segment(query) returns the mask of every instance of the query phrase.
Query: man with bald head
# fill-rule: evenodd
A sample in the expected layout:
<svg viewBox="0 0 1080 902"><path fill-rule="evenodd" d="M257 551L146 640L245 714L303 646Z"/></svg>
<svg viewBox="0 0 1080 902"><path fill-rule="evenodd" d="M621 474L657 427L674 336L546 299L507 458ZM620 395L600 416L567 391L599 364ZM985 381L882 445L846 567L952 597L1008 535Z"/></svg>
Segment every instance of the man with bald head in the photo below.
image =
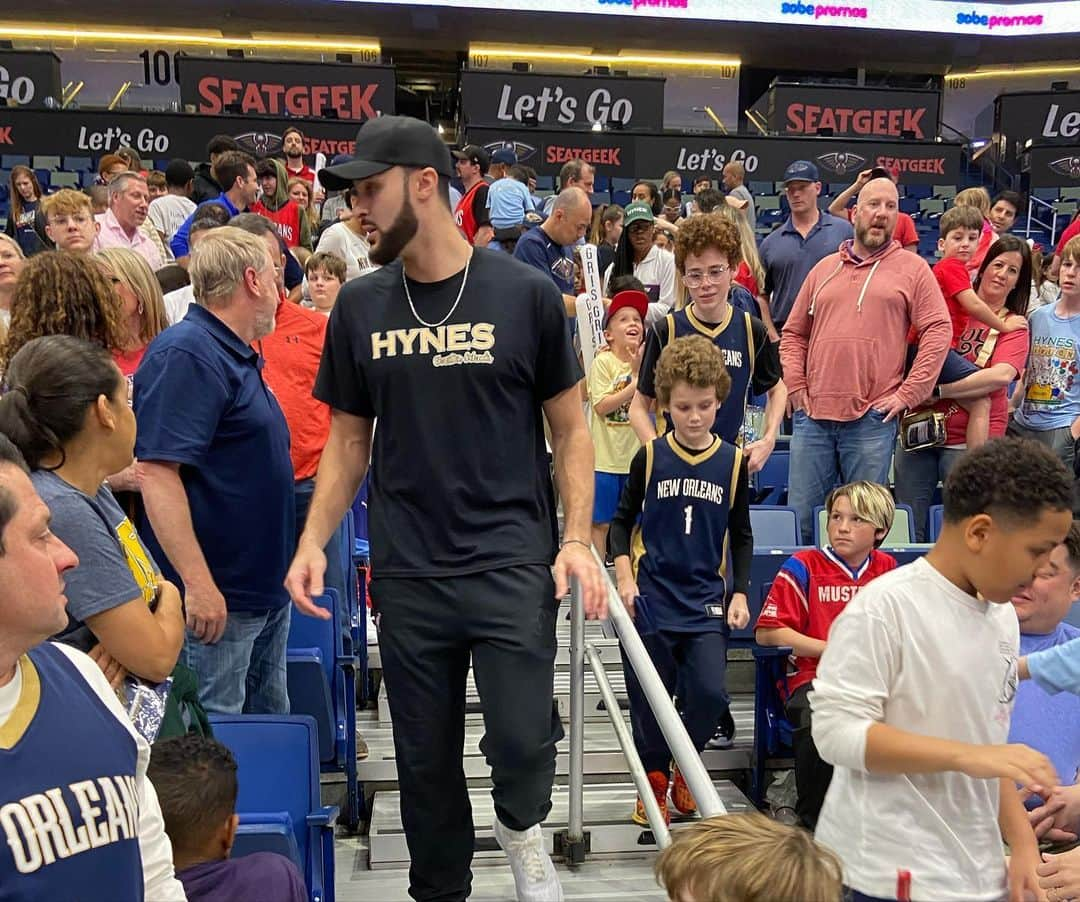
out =
<svg viewBox="0 0 1080 902"><path fill-rule="evenodd" d="M572 246L585 235L591 222L592 208L589 196L582 188L567 187L557 196L547 219L539 226L524 233L518 241L514 254L517 259L547 274L554 282L562 294L568 315L576 315L576 293L574 289L574 268Z"/></svg>
<svg viewBox="0 0 1080 902"><path fill-rule="evenodd" d="M812 537L813 510L835 485L860 480L886 483L900 415L929 398L951 342L951 324L945 301L929 266L919 256L905 252L892 237L898 210L898 191L889 178L870 180L858 194L853 220L854 236L814 266L801 287L782 335L780 354L794 419L789 487L790 504L798 509L804 541ZM919 347L913 363L905 376L907 336L913 326Z"/></svg>

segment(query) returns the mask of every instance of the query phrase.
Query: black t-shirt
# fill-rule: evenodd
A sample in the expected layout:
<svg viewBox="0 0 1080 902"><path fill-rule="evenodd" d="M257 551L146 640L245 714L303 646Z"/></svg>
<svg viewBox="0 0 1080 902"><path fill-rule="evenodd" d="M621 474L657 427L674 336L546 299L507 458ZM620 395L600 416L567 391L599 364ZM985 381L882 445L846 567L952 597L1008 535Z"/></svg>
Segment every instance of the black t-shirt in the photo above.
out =
<svg viewBox="0 0 1080 902"><path fill-rule="evenodd" d="M411 312L402 283L400 260L343 286L331 316L315 396L340 411L376 420L369 500L369 524L374 574L387 577L428 577L465 574L520 564L552 563L557 537L554 500L542 425L542 404L582 379L561 297L549 278L503 253L475 247L461 302L441 327L427 328ZM462 283L462 272L438 283L408 283L416 313L429 323L438 323L450 312Z"/></svg>

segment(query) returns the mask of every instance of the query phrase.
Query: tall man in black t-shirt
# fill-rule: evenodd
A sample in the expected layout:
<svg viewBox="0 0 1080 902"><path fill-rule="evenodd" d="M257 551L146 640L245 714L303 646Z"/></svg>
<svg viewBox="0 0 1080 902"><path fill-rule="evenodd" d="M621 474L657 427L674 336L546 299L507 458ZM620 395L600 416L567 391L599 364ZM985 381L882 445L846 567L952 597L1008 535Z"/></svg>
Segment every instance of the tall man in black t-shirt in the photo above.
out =
<svg viewBox="0 0 1080 902"><path fill-rule="evenodd" d="M474 834L462 763L466 676L471 658L487 730L481 746L492 768L496 837L510 858L520 900L563 899L538 826L549 812L557 743L563 733L552 702L556 609L572 575L581 580L587 616L606 614L602 578L589 549L593 454L577 387L581 377L559 293L549 278L502 253L470 247L456 227L449 206L450 154L433 129L413 118L385 116L366 122L359 132L353 161L320 171L320 181L330 190L354 186L356 216L377 235L371 258L383 268L344 287L332 313L315 394L333 409L331 433L322 457L309 518L286 583L300 611L319 615L310 598L323 589L324 545L356 494L372 453L369 517L374 577L371 590L393 723L403 820L411 856L410 893L417 900L460 900L469 894ZM558 555L555 510L540 414L549 422L566 527Z"/></svg>

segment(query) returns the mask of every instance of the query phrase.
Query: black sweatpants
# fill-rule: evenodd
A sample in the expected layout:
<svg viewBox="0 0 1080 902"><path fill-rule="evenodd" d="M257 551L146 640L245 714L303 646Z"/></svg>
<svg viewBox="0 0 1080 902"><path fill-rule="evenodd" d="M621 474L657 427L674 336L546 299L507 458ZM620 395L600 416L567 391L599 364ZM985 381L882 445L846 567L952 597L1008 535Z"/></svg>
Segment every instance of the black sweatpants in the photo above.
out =
<svg viewBox="0 0 1080 902"><path fill-rule="evenodd" d="M728 703L725 685L726 657L726 636L721 632L682 633L658 630L640 637L669 695L679 692L679 705L685 727L697 751L704 749ZM654 716L631 664L622 651L634 743L646 772L656 771L667 772L672 759L664 736Z"/></svg>
<svg viewBox="0 0 1080 902"><path fill-rule="evenodd" d="M550 810L557 743L564 733L552 699L558 603L549 567L528 564L459 577L413 579L373 578L370 591L377 620L383 673L391 711L404 827L410 854L410 895L419 902L462 900L470 893L474 830L462 762L467 673L470 657L483 709L485 734L480 747L492 769L493 797L498 820L511 829L524 830L544 820Z"/></svg>
<svg viewBox="0 0 1080 902"><path fill-rule="evenodd" d="M812 684L808 683L798 688L789 698L786 704L786 714L793 727L793 745L797 794L796 813L802 825L810 830L814 831L833 773L833 767L821 759L811 734L811 711L808 696Z"/></svg>

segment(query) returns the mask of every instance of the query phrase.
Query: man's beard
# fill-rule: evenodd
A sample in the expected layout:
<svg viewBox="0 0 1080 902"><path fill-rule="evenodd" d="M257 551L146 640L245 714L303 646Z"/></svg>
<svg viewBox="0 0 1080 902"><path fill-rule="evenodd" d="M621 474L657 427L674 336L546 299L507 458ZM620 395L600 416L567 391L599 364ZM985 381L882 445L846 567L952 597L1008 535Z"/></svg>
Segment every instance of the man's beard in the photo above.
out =
<svg viewBox="0 0 1080 902"><path fill-rule="evenodd" d="M858 241L863 247L869 250L878 250L886 244L891 241L891 236L886 227L882 226L882 234L880 239L876 239L871 236L871 230L872 226L856 227L855 234Z"/></svg>
<svg viewBox="0 0 1080 902"><path fill-rule="evenodd" d="M302 159L303 154L302 150L297 150L291 151L287 149L285 151L285 155L288 160Z"/></svg>
<svg viewBox="0 0 1080 902"><path fill-rule="evenodd" d="M369 253L369 260L376 265L385 265L397 258L416 234L418 229L418 222L409 197L405 193L401 209L387 231L379 231L377 241Z"/></svg>

